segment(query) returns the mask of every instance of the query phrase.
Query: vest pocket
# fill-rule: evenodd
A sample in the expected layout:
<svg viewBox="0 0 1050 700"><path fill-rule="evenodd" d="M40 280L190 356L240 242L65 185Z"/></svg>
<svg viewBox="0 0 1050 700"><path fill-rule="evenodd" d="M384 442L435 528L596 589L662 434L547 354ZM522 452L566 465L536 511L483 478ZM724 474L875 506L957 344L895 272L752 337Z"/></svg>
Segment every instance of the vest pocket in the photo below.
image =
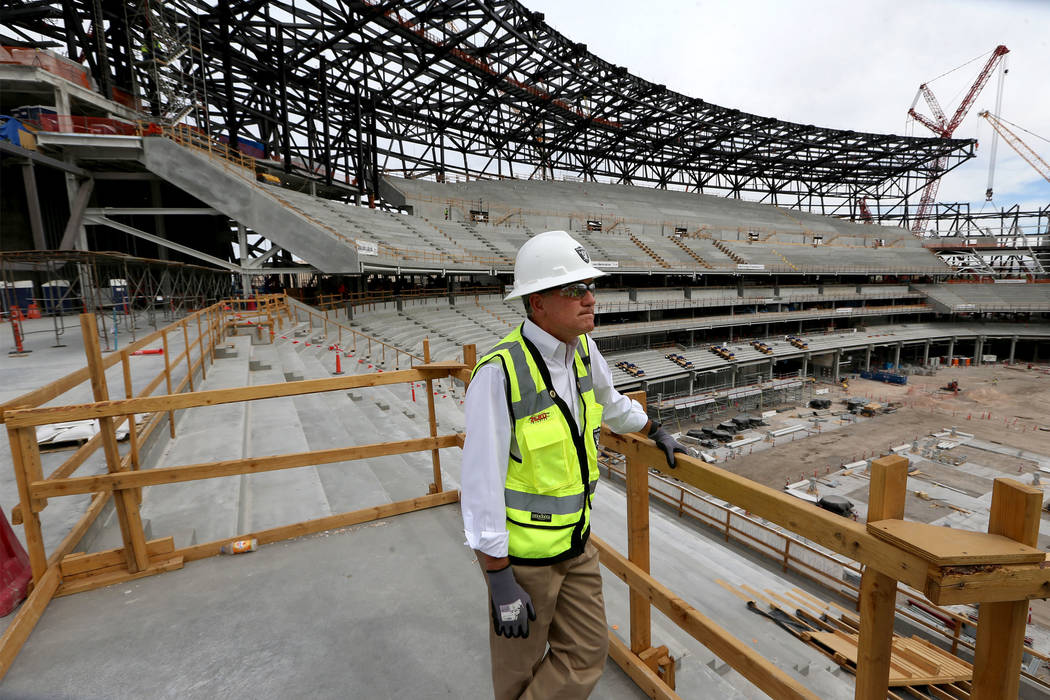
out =
<svg viewBox="0 0 1050 700"><path fill-rule="evenodd" d="M523 454L523 463L530 468L530 479L538 494L549 493L579 482L579 465L568 429L563 423L551 415L549 418L529 425L522 433L519 441Z"/></svg>

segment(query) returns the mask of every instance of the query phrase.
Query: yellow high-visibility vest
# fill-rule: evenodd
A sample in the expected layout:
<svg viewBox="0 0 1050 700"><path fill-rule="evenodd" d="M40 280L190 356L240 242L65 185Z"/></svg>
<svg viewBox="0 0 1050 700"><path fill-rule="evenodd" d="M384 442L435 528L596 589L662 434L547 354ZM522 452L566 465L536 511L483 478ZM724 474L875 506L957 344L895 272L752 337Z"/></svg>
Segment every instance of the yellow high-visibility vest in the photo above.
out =
<svg viewBox="0 0 1050 700"><path fill-rule="evenodd" d="M578 427L566 402L575 398L558 396L551 385L549 370L536 347L523 336L520 325L480 359L473 372L494 361L501 364L506 380L508 404L512 426L505 495L510 561L516 564L545 565L572 558L582 553L590 532L590 500L598 479L597 450L603 408L596 400L593 387L588 340L582 334L574 355L574 373L583 408L578 411L583 423Z"/></svg>

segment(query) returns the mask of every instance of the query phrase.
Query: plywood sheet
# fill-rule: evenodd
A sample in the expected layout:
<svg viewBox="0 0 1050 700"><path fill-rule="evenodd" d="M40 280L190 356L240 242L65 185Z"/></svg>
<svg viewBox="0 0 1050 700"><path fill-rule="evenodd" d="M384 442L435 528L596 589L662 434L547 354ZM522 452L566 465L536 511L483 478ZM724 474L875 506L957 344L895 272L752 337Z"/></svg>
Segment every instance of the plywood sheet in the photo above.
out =
<svg viewBox="0 0 1050 700"><path fill-rule="evenodd" d="M941 527L918 522L890 519L867 523L867 530L871 534L910 552L937 566L1033 563L1043 562L1046 554L1039 549L1022 544L1003 536Z"/></svg>

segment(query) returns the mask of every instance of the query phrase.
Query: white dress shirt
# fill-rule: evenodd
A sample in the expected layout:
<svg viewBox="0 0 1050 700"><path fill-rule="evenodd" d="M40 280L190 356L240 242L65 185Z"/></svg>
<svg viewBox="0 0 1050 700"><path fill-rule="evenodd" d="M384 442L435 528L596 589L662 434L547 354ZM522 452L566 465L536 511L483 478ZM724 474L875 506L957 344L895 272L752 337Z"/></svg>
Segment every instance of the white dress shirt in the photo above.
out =
<svg viewBox="0 0 1050 700"><path fill-rule="evenodd" d="M502 364L495 362L482 367L471 380L465 399L466 437L463 450L461 480L461 506L466 538L468 546L498 559L508 555L508 537L504 496L510 446L512 419L509 413ZM614 387L609 367L590 337L591 372L596 401L603 406L603 420L614 432L627 433L641 430L649 419L638 403L619 393ZM568 346L529 320L525 320L522 334L536 346L549 370L553 387L559 396L564 397L577 423L582 401L576 386L573 359L578 340Z"/></svg>

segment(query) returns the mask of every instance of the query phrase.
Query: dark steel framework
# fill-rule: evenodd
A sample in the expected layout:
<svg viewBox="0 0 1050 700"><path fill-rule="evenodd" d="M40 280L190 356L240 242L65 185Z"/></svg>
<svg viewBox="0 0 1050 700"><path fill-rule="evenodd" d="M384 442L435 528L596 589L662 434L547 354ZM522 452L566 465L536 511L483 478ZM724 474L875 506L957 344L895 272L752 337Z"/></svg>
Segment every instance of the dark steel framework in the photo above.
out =
<svg viewBox="0 0 1050 700"><path fill-rule="evenodd" d="M236 142L239 136L261 141L286 170L309 170L324 180L348 182L358 193L379 196L381 173L444 179L451 177L579 178L747 198L829 215L856 218L862 196L887 215L908 219L909 205L942 161L945 174L974 155L974 141L859 133L786 122L713 105L641 79L587 51L587 46L567 39L518 2L490 0L288 0L42 0L0 14L6 28L28 42L48 37L87 61L103 94L114 94L113 88L138 96L144 110L163 118L184 101L198 127ZM172 95L174 84L182 85L182 96Z"/></svg>

